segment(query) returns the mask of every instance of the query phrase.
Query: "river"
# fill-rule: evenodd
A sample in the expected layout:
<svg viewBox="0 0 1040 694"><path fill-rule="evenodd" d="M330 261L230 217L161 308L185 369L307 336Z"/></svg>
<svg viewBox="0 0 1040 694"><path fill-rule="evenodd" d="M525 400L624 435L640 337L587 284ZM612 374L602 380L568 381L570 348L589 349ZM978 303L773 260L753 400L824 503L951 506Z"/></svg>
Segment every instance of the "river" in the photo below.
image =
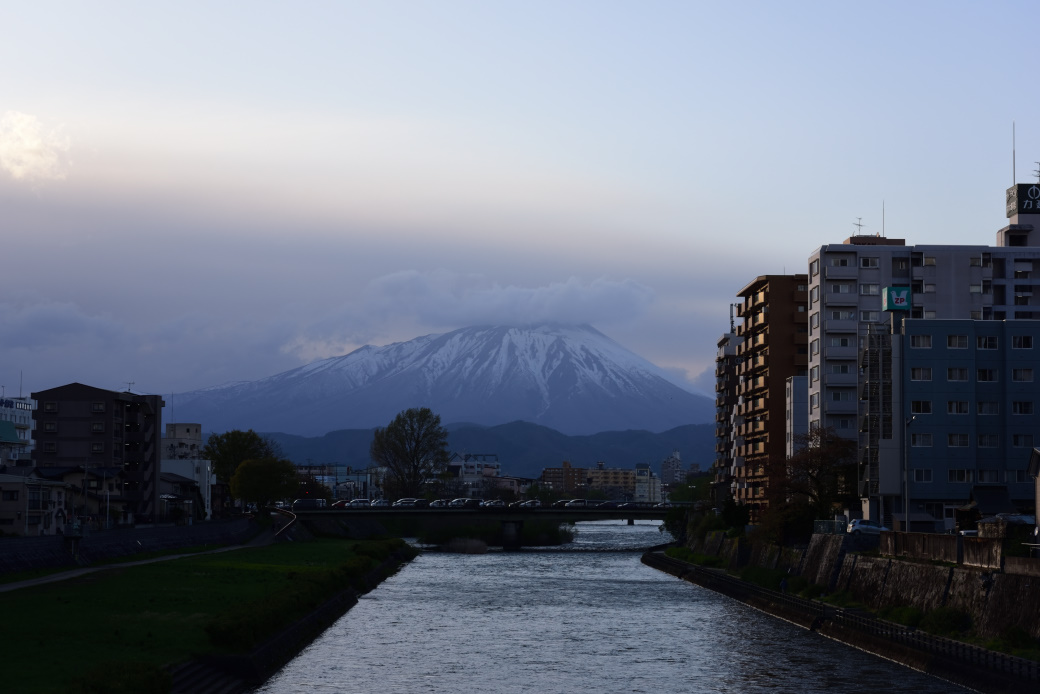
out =
<svg viewBox="0 0 1040 694"><path fill-rule="evenodd" d="M859 651L758 612L738 602L642 565L637 550L666 540L655 523L579 522L574 543L561 549L467 555L426 552L360 600L356 606L257 691L266 694L292 694L308 692L385 693L536 692L540 694L610 693L685 694L711 693L872 694L909 690L919 694L948 694L970 691Z"/></svg>

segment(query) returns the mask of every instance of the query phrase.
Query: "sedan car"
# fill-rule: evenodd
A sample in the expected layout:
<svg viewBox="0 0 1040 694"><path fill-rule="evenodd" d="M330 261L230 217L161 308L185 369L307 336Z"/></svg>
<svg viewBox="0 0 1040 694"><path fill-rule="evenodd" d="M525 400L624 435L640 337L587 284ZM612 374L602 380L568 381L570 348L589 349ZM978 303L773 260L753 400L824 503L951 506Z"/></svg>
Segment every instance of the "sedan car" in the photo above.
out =
<svg viewBox="0 0 1040 694"><path fill-rule="evenodd" d="M854 519L847 525L847 533L855 535L864 534L878 535L883 531L889 531L889 528L881 525L875 521L864 519Z"/></svg>
<svg viewBox="0 0 1040 694"><path fill-rule="evenodd" d="M376 499L372 500L369 506L373 508L384 508L390 506L388 500L384 499Z"/></svg>

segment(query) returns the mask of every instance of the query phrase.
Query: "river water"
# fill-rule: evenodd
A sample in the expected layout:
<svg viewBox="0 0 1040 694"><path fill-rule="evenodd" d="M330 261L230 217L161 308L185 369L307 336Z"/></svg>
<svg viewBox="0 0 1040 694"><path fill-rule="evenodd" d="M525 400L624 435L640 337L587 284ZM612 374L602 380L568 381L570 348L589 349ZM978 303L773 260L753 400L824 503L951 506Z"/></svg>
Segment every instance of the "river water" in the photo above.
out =
<svg viewBox="0 0 1040 694"><path fill-rule="evenodd" d="M910 691L920 694L949 694L969 691L854 649L756 611L740 603L640 564L639 549L668 540L655 523L578 523L575 542L565 548L479 555L424 553L369 594L258 691L265 694L328 693L385 693L536 692L540 694L610 693L685 694L712 693L870 694Z"/></svg>

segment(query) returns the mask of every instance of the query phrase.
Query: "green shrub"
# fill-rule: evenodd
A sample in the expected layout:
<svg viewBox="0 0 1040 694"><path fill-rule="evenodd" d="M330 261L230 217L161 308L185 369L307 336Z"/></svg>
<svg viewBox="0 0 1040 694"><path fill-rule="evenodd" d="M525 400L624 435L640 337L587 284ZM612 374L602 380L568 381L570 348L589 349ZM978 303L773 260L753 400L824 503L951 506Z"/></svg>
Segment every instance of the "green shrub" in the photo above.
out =
<svg viewBox="0 0 1040 694"><path fill-rule="evenodd" d="M815 599L823 595L825 591L824 587L817 584L809 583L806 581L806 586L798 591L801 596L810 599Z"/></svg>
<svg viewBox="0 0 1040 694"><path fill-rule="evenodd" d="M941 607L933 610L919 620L919 626L923 631L942 636L954 636L971 630L972 625L970 616L966 612L953 608Z"/></svg>
<svg viewBox="0 0 1040 694"><path fill-rule="evenodd" d="M917 628L920 624L924 615L920 609L912 607L902 606L890 606L881 609L878 614L883 619L894 622L913 628Z"/></svg>

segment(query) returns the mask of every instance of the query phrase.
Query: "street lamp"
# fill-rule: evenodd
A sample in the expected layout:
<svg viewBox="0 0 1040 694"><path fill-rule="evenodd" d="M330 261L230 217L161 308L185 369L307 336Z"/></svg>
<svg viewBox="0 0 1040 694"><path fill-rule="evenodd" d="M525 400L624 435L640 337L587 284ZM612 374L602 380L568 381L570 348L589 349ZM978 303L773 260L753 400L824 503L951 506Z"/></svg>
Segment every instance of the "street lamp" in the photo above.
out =
<svg viewBox="0 0 1040 694"><path fill-rule="evenodd" d="M904 429L904 490L904 523L903 532L909 532L910 522L910 486L909 463L909 435L908 431L910 426L915 420L917 416L912 416L905 420Z"/></svg>

